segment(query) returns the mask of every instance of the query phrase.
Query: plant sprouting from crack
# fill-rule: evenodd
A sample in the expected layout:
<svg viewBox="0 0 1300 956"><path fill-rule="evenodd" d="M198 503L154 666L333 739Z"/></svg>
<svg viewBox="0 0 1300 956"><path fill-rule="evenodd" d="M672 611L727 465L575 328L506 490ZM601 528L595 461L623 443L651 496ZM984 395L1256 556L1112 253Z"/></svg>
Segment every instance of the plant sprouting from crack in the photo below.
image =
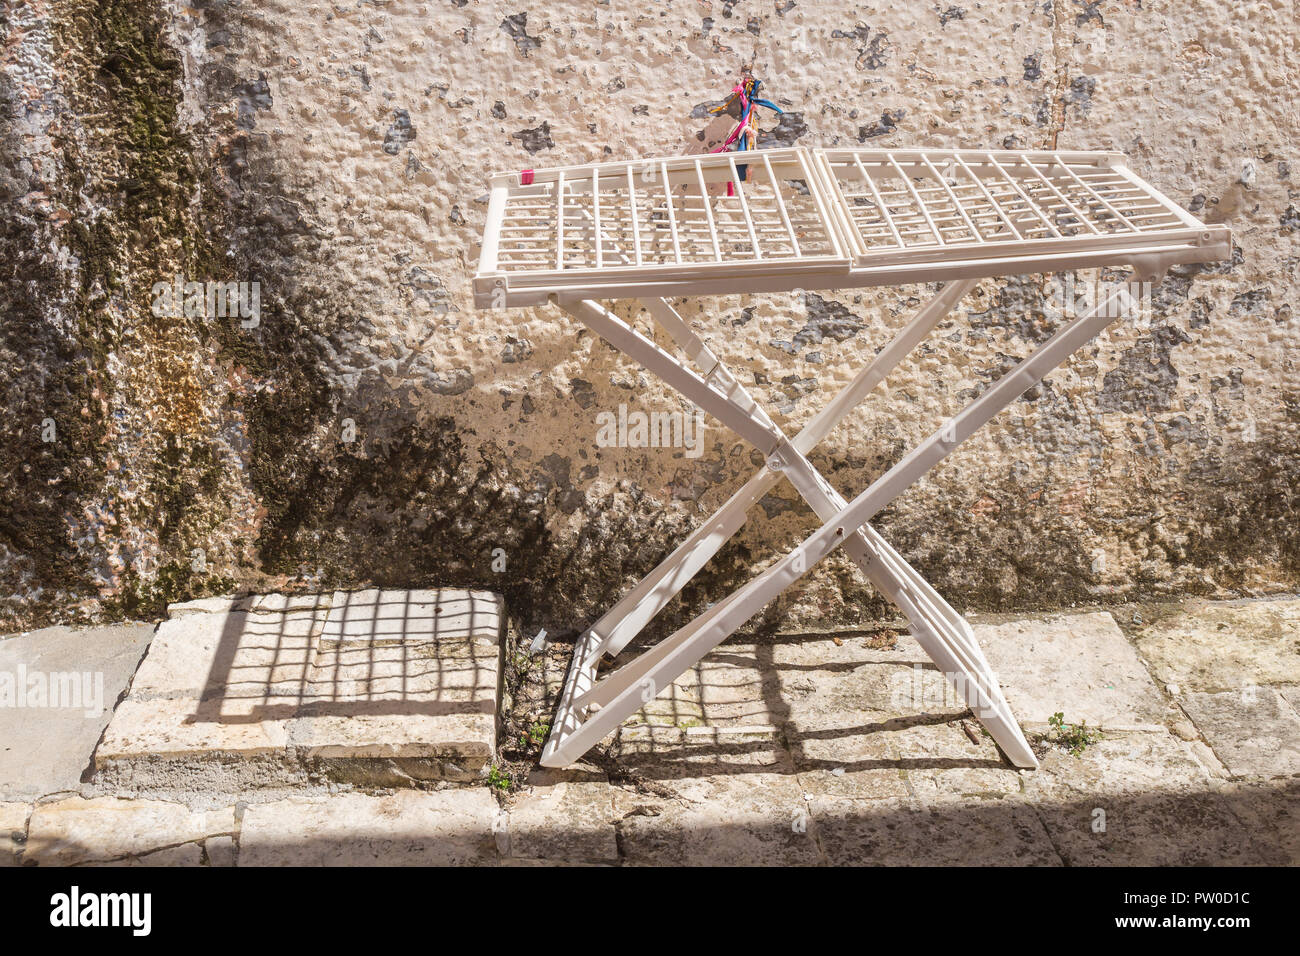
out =
<svg viewBox="0 0 1300 956"><path fill-rule="evenodd" d="M541 747L550 731L550 724L542 721L534 721L520 736L520 748L526 750L532 747Z"/></svg>
<svg viewBox="0 0 1300 956"><path fill-rule="evenodd" d="M1048 722L1051 729L1045 736L1046 741L1066 749L1073 756L1079 756L1089 746L1099 741L1103 736L1098 728L1088 728L1085 721L1078 724L1066 723L1063 712L1057 712L1050 717Z"/></svg>

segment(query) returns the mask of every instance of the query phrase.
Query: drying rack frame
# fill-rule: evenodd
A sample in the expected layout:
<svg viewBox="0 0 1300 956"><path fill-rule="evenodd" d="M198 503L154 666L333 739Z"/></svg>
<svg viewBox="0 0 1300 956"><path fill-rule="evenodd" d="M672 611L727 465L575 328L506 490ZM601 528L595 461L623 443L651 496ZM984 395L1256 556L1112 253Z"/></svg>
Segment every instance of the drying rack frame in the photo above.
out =
<svg viewBox="0 0 1300 956"><path fill-rule="evenodd" d="M1232 242L1227 228L1202 223L1129 169L1123 154L1113 152L908 149L787 149L602 163L494 176L474 297L480 309L555 304L760 450L765 465L722 506L578 639L541 764L569 766L839 546L909 621L912 634L1013 763L1030 769L1038 763L969 625L869 523L871 519L979 428L1113 322L1137 310L1143 293L1174 264L1229 258ZM1076 316L851 500L846 500L806 457L926 336L983 277L1127 265L1133 274L1084 314ZM940 281L941 287L833 400L793 437L787 436L668 301L671 297L898 285ZM821 522L818 529L755 578L631 661L598 677L604 656L616 657L744 524L751 508L781 480L788 480ZM683 357L661 347L598 300L638 299Z"/></svg>

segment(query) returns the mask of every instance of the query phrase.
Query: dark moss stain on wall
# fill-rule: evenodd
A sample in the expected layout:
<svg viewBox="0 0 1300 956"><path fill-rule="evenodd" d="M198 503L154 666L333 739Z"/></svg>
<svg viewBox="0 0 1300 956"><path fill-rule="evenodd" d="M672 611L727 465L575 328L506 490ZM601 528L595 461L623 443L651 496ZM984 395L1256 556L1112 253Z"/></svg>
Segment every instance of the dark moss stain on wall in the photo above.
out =
<svg viewBox="0 0 1300 956"><path fill-rule="evenodd" d="M1216 447L1195 461L1188 475L1185 491L1176 504L1187 511L1187 538L1179 556L1186 566L1205 569L1204 579L1229 588L1240 585L1248 567L1269 565L1290 576L1300 572L1300 392L1288 387L1279 392L1282 420L1253 432L1249 427L1228 428L1233 440L1216 442Z"/></svg>
<svg viewBox="0 0 1300 956"><path fill-rule="evenodd" d="M19 159L18 130L6 124L0 155L0 199L5 211L0 217L0 291L4 299L0 336L0 395L5 407L7 437L0 447L0 541L14 556L0 576L7 589L18 591L20 575L42 582L66 581L70 598L86 593L91 570L69 541L63 518L95 485L102 462L98 453L104 428L102 409L94 397L99 356L82 342L87 336L79 317L86 290L67 290L64 276L46 252L56 231L55 221L36 222L18 214L16 202L34 186ZM0 102L7 117L23 109L25 93L6 74L0 73ZM52 312L64 308L70 321L56 323ZM53 423L55 442L47 442L46 420ZM0 26L10 27L0 12Z"/></svg>
<svg viewBox="0 0 1300 956"><path fill-rule="evenodd" d="M47 223L5 220L4 246L10 306L19 310L3 328L7 365L15 370L6 399L23 419L19 440L0 449L5 498L20 505L0 522L0 532L41 584L67 601L94 595L107 574L101 543L125 523L158 524L162 544L183 551L179 517L214 462L199 427L197 384L185 372L185 340L197 332L190 321L156 317L149 310L149 286L163 276L201 271L209 249L192 235L189 206L197 178L189 143L175 125L181 65L161 36L164 21L155 5L121 0L82 1L51 4L52 62L63 103L50 132L55 156L41 157L58 213ZM151 475L132 474L131 481L157 491L158 506L119 500L88 517L101 502L104 479L114 466L112 446L124 423L110 420L109 410L128 380L156 385L157 441L172 451L147 463ZM125 357L129 340L162 344L144 353L145 363L116 374L108 369L109 356ZM133 593L134 568L117 571L126 583L109 612L137 613L140 596ZM52 418L59 438L39 443L37 422ZM67 247L72 260L56 269L52 249ZM42 606L37 619L60 609Z"/></svg>
<svg viewBox="0 0 1300 956"><path fill-rule="evenodd" d="M221 526L225 514L216 499L226 464L218 452L204 410L203 386L194 373L193 359L211 333L211 319L158 314L152 308L151 285L178 275L198 281L225 277L219 254L220 231L212 231L194 200L200 194L201 174L191 136L181 129L176 115L184 72L164 33L167 20L157 5L124 0L74 4L58 21L77 112L98 119L86 127L86 157L71 149L73 179L68 185L104 212L84 215L73 222L74 247L82 261L80 313L87 325L84 342L101 358L109 350L136 366L113 375L119 406L147 407L148 418L116 423L118 444L130 457L128 479L141 493L132 500L114 500L121 522L156 533L158 573L144 574L129 566L122 571L120 588L110 597L105 610L132 615L158 614L165 602L198 590L223 589L231 582L192 562L191 547Z"/></svg>

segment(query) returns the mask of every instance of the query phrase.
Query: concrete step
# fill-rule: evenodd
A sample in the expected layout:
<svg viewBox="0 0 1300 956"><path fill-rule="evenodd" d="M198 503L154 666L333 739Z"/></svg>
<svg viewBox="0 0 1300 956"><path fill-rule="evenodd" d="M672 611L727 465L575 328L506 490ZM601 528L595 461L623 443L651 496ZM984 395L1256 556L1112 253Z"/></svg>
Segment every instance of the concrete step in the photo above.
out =
<svg viewBox="0 0 1300 956"><path fill-rule="evenodd" d="M169 607L170 618L160 626L125 698L114 714L95 753L96 783L138 791L240 792L334 782L370 787L424 787L477 781L494 752L504 617L501 596L484 591L372 589L365 591L207 599Z"/></svg>

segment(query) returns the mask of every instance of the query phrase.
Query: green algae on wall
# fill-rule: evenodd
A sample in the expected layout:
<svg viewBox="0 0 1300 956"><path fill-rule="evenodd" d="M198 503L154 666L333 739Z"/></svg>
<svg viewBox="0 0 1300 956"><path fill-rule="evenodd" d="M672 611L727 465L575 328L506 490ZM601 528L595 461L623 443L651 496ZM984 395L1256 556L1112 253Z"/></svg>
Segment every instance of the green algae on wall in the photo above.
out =
<svg viewBox="0 0 1300 956"><path fill-rule="evenodd" d="M26 581L44 588L45 600L28 610L27 621L49 620L70 613L137 615L155 614L167 599L226 582L194 570L203 532L220 528L223 508L212 505L228 469L209 434L200 347L204 334L199 322L153 313L149 289L164 276L204 276L214 261L212 244L198 224L195 205L200 180L192 143L177 122L182 65L164 35L166 22L159 5L123 0L50 3L46 52L53 83L44 100L51 108L51 154L26 157L42 170L55 212L30 235L6 235L6 250L37 266L21 305L21 321L5 323L5 347L16 373L8 406L22 414L21 441L0 447L0 468L8 500L18 503L6 544L15 553L4 582L20 594ZM52 421L55 439L47 442L29 423Z"/></svg>

